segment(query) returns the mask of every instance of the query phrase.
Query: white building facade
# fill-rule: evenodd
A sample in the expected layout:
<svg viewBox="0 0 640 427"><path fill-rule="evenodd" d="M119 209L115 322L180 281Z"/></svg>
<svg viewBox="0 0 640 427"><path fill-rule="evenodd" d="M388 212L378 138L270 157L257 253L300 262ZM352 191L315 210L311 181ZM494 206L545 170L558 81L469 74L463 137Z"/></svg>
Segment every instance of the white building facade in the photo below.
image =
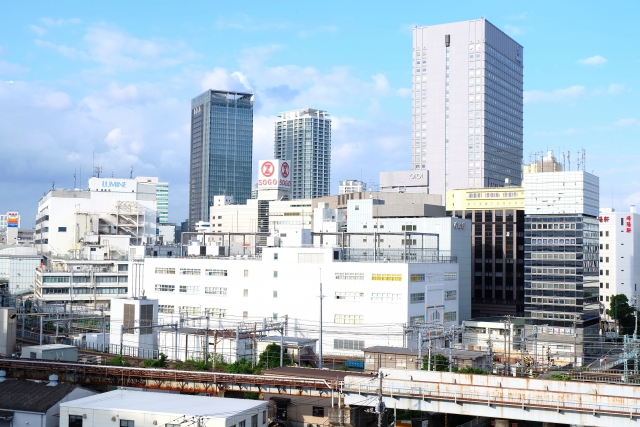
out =
<svg viewBox="0 0 640 427"><path fill-rule="evenodd" d="M107 253L107 257L115 257L124 256L129 245L155 244L157 215L156 206L156 182L140 182L135 179L94 178L89 179L89 190L74 190L54 189L49 191L39 202L36 224L36 245L43 253L58 257L80 258L88 247L93 247L89 252ZM105 248L97 251L96 247Z"/></svg>
<svg viewBox="0 0 640 427"><path fill-rule="evenodd" d="M259 257L231 258L227 257L195 258L144 259L144 294L159 301L159 323L171 323L179 312L198 317L208 311L214 317L233 328L238 322L261 322L266 318L278 320L288 319L288 337L319 338L320 286L322 282L324 340L322 345L324 353L353 354L366 346L377 345L404 346L403 324L428 322L458 324L459 267L454 256L437 257L419 261L384 260L372 256L359 258L353 248L331 247L265 247Z"/></svg>
<svg viewBox="0 0 640 427"><path fill-rule="evenodd" d="M366 191L367 187L365 182L357 180L345 180L339 182L339 195L346 194L361 192Z"/></svg>
<svg viewBox="0 0 640 427"><path fill-rule="evenodd" d="M412 170L430 171L430 193L445 195L448 189L503 186L507 178L513 185L520 185L523 141L523 47L496 27L484 19L413 28L412 69L413 78L412 137Z"/></svg>
<svg viewBox="0 0 640 427"><path fill-rule="evenodd" d="M33 247L16 246L7 248L0 250L0 281L6 280L8 283L8 290L10 295L18 295L28 293L34 291L34 285L36 270L40 265L41 261L41 257L37 254L37 249Z"/></svg>
<svg viewBox="0 0 640 427"><path fill-rule="evenodd" d="M611 296L621 294L626 295L632 305L631 300L638 295L638 283L640 283L640 266L637 259L636 250L640 251L640 229L637 229L640 220L640 216L636 211L635 206L631 206L630 210L626 212L617 212L611 208L601 208L598 217L600 228L599 234L600 264L599 271L600 301L608 310Z"/></svg>

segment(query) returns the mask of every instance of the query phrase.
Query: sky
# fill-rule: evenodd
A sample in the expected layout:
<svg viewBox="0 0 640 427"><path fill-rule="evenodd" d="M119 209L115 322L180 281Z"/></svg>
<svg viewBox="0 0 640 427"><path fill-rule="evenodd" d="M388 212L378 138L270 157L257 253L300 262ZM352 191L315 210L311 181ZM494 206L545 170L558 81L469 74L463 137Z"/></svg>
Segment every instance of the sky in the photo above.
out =
<svg viewBox="0 0 640 427"><path fill-rule="evenodd" d="M128 177L132 166L134 175L155 176L170 183L170 221L181 222L187 217L189 168L190 100L209 88L255 92L253 178L255 183L258 160L273 158L273 121L281 111L308 107L326 110L332 117L332 193L337 193L338 180L361 179L370 184L378 181L379 171L410 170L412 27L485 18L524 46L524 162L531 153L549 150L571 152L572 169L582 147L586 150L586 170L600 177L601 206L623 209L640 202L640 100L638 89L640 70L640 2L564 1L506 2L459 1L446 5L433 1L327 1L319 2L258 1L185 3L181 2L3 2L0 18L0 212L19 210L23 227L33 226L39 200L51 187L70 188L85 186L93 165L102 166L103 176Z"/></svg>

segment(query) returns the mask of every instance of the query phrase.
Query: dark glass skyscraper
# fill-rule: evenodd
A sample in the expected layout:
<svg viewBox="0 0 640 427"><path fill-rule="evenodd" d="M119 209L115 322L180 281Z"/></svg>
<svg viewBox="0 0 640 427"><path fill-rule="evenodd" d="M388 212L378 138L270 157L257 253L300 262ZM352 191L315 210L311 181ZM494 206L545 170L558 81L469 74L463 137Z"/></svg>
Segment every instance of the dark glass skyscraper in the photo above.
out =
<svg viewBox="0 0 640 427"><path fill-rule="evenodd" d="M253 105L254 96L248 93L208 90L192 100L191 123L191 143L189 197L189 227L193 230L197 221L209 221L209 208L212 204L215 195L233 195L235 203L244 204L251 196L252 173Z"/></svg>

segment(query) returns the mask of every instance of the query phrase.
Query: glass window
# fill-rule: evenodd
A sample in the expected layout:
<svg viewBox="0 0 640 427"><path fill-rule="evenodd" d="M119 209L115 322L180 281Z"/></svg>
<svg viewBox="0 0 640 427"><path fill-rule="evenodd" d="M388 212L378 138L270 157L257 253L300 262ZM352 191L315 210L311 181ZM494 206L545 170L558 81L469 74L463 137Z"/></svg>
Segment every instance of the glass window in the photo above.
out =
<svg viewBox="0 0 640 427"><path fill-rule="evenodd" d="M324 417L324 407L313 406L312 409L312 416L317 417Z"/></svg>
<svg viewBox="0 0 640 427"><path fill-rule="evenodd" d="M69 424L68 422L69 427L82 427L83 423L83 419L81 415L69 415Z"/></svg>
<svg viewBox="0 0 640 427"><path fill-rule="evenodd" d="M132 420L125 420L121 419L120 422L120 427L134 427L134 421Z"/></svg>

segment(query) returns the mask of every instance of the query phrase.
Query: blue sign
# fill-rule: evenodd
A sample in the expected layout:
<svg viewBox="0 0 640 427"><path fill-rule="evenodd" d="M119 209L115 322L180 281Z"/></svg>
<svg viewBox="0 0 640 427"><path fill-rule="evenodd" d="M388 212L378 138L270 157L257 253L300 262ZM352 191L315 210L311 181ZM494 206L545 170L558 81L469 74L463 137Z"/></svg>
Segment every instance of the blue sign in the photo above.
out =
<svg viewBox="0 0 640 427"><path fill-rule="evenodd" d="M104 180L106 181L102 181L102 187L117 188L126 188L127 181L120 182L116 181L108 181Z"/></svg>

